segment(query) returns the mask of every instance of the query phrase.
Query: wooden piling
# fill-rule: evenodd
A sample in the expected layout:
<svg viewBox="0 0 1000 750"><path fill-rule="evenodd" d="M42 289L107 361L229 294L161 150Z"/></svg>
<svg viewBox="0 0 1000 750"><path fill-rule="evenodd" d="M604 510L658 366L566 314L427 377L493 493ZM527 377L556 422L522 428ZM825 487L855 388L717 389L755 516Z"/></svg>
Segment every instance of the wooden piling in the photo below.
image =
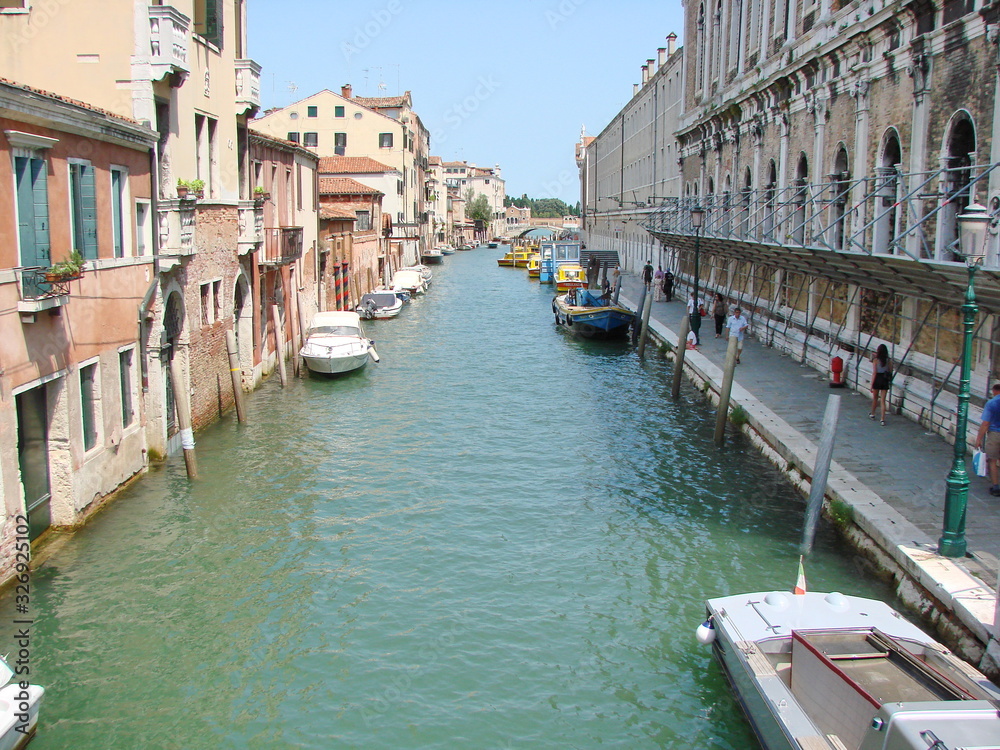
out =
<svg viewBox="0 0 1000 750"><path fill-rule="evenodd" d="M680 394L681 381L683 376L683 370L686 347L686 341L687 335L690 329L690 317L685 313L682 319L678 342L675 349L674 364L673 381L671 394L673 399L678 399Z"/></svg>
<svg viewBox="0 0 1000 750"><path fill-rule="evenodd" d="M298 377L300 373L300 366L299 347L297 343L299 336L298 324L296 311L299 294L295 280L294 273L291 278L291 289L292 299L288 311L290 322L292 371L293 377Z"/></svg>
<svg viewBox="0 0 1000 750"><path fill-rule="evenodd" d="M276 304L272 304L271 309L272 324L274 329L276 353L277 355L277 365L279 373L280 383L283 389L287 384L287 377L284 358L285 358L284 332L281 326L279 306Z"/></svg>
<svg viewBox="0 0 1000 750"><path fill-rule="evenodd" d="M739 353L738 344L738 339L736 335L730 335L728 342L716 421L714 438L716 446L723 447L725 437L725 426L727 421L732 387L737 358Z"/></svg>
<svg viewBox="0 0 1000 750"><path fill-rule="evenodd" d="M816 529L825 494L839 416L840 395L830 394L828 399L822 425L820 443L811 481L801 553L808 554L811 550Z"/></svg>
<svg viewBox="0 0 1000 750"><path fill-rule="evenodd" d="M641 289L639 301L636 310L636 315L640 317L644 307L646 298L649 296L646 288L644 284ZM633 322L631 339L633 346L639 341L639 334L640 326L636 324L639 322L637 320Z"/></svg>
<svg viewBox="0 0 1000 750"><path fill-rule="evenodd" d="M226 331L226 337L227 349L235 406L239 423L246 423L246 416L243 402L242 377L242 372L239 361L239 356L236 336L233 331Z"/></svg>
<svg viewBox="0 0 1000 750"><path fill-rule="evenodd" d="M644 357L645 348L648 335L649 321L653 296L652 294L647 293L642 307L641 328L639 336L638 351L638 355L640 359Z"/></svg>
<svg viewBox="0 0 1000 750"><path fill-rule="evenodd" d="M175 357L170 360L171 384L173 391L187 475L189 479L198 479L197 462L195 452L195 443L193 435L189 394L185 386L179 359Z"/></svg>
<svg viewBox="0 0 1000 750"><path fill-rule="evenodd" d="M299 340L295 343L299 350L304 346L306 334L305 333L307 324L304 309L304 303L301 294L296 294L296 308L298 319ZM300 363L299 376L303 378L307 376L307 368L304 363Z"/></svg>
<svg viewBox="0 0 1000 750"><path fill-rule="evenodd" d="M612 302L615 306L619 304L619 298L621 286L621 275L619 274L616 279L615 284Z"/></svg>

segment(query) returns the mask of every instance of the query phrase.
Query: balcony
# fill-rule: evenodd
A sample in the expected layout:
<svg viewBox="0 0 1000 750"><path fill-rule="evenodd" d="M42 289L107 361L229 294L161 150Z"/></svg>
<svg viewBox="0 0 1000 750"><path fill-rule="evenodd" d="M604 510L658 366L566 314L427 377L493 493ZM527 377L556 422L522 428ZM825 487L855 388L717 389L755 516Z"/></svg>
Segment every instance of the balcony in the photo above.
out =
<svg viewBox="0 0 1000 750"><path fill-rule="evenodd" d="M259 109L261 101L260 84L261 66L252 59L235 60L236 80L236 95L237 113L242 114L251 109L255 110Z"/></svg>
<svg viewBox="0 0 1000 750"><path fill-rule="evenodd" d="M162 80L166 75L177 74L183 78L190 72L188 60L188 34L190 26L190 19L172 7L164 5L152 5L148 7L150 28L150 62L152 70L152 80Z"/></svg>
<svg viewBox="0 0 1000 750"><path fill-rule="evenodd" d="M158 213L159 249L158 267L161 272L167 271L180 263L181 259L193 255L195 251L196 205L195 200L161 200Z"/></svg>
<svg viewBox="0 0 1000 750"><path fill-rule="evenodd" d="M264 265L278 266L290 264L302 256L303 246L303 227L280 227L278 228L267 228L263 229L264 237L263 253L258 256L258 265Z"/></svg>
<svg viewBox="0 0 1000 750"><path fill-rule="evenodd" d="M45 267L22 267L13 269L18 285L18 311L24 324L34 322L36 313L61 307L69 303L70 282L80 278L80 276L66 277L56 280L48 280Z"/></svg>
<svg viewBox="0 0 1000 750"><path fill-rule="evenodd" d="M264 240L263 215L263 201L241 201L238 210L239 233L238 246L239 256L254 252Z"/></svg>

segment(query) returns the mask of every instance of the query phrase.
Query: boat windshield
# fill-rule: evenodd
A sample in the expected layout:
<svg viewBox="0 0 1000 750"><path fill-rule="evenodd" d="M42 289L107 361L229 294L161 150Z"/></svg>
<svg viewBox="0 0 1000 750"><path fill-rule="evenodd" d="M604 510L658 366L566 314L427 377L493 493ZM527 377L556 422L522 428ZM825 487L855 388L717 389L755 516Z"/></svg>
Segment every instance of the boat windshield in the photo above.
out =
<svg viewBox="0 0 1000 750"><path fill-rule="evenodd" d="M360 329L356 327L347 325L340 325L338 326L318 326L310 329L309 334L310 335L354 336L361 336Z"/></svg>

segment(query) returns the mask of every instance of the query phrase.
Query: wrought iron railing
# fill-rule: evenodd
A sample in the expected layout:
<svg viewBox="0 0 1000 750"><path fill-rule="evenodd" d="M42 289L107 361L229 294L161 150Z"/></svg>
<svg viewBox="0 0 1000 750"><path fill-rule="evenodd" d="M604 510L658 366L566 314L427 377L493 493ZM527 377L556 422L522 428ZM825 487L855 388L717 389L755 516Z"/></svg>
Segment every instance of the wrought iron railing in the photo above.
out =
<svg viewBox="0 0 1000 750"><path fill-rule="evenodd" d="M931 172L905 174L897 168L879 168L874 175L853 180L841 175L832 175L827 183L809 183L802 181L780 189L775 186L690 197L664 199L643 224L647 230L664 234L694 235L691 211L696 205L705 210L701 236L853 252L906 255L915 259L957 260L959 236L956 219L976 195L985 195L989 175L999 164L951 167ZM1000 247L994 230L987 254L987 265L998 265ZM1000 201L988 207L995 228L1000 218Z"/></svg>
<svg viewBox="0 0 1000 750"><path fill-rule="evenodd" d="M14 269L18 281L19 297L22 301L45 299L70 294L69 282L81 278L82 273L74 275L54 275L50 273L43 267L20 267Z"/></svg>
<svg viewBox="0 0 1000 750"><path fill-rule="evenodd" d="M303 246L303 227L279 227L277 228L264 228L264 243L258 260L260 264L283 265L293 262L302 256Z"/></svg>

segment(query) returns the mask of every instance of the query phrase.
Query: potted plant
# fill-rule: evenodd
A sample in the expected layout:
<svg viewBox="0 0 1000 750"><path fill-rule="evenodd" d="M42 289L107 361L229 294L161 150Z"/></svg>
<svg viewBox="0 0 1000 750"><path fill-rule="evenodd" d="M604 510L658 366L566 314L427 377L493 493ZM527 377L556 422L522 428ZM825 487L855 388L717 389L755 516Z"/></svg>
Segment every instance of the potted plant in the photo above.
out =
<svg viewBox="0 0 1000 750"><path fill-rule="evenodd" d="M74 250L68 259L54 264L44 273L46 282L62 282L79 278L82 276L85 261L79 250Z"/></svg>
<svg viewBox="0 0 1000 750"><path fill-rule="evenodd" d="M186 180L178 179L176 187L176 191L178 198L183 200L187 197L189 190L189 184Z"/></svg>
<svg viewBox="0 0 1000 750"><path fill-rule="evenodd" d="M179 178L176 189L178 198L183 200L188 198L189 194L193 193L195 198L204 198L205 181L198 179L187 181Z"/></svg>
<svg viewBox="0 0 1000 750"><path fill-rule="evenodd" d="M253 195L255 202L261 205L266 201L270 199L270 193L262 186L256 186L253 191Z"/></svg>

